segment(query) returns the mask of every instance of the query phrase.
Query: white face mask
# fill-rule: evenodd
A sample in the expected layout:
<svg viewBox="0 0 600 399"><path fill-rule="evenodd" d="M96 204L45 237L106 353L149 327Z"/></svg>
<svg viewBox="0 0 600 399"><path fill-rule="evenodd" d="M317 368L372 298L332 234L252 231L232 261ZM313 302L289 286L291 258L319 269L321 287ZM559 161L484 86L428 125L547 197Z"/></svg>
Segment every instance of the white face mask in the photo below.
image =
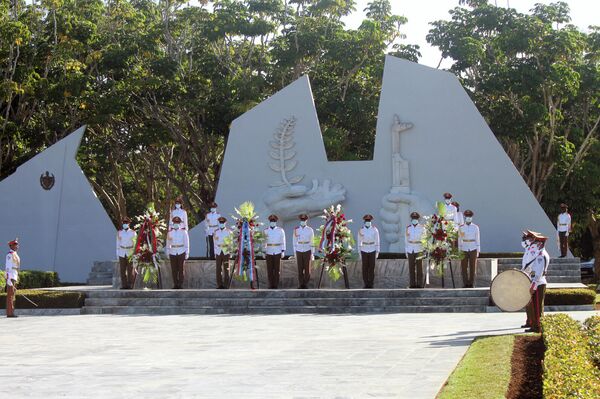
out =
<svg viewBox="0 0 600 399"><path fill-rule="evenodd" d="M220 223L219 226L221 229L225 228L225 224L224 223Z"/></svg>
<svg viewBox="0 0 600 399"><path fill-rule="evenodd" d="M122 226L124 230L128 230L129 229L129 225L127 224L123 224L123 226Z"/></svg>
<svg viewBox="0 0 600 399"><path fill-rule="evenodd" d="M176 202L175 207L176 209L180 209L181 208L181 204L177 203Z"/></svg>
<svg viewBox="0 0 600 399"><path fill-rule="evenodd" d="M273 228L277 226L276 222L270 222L269 224L271 228Z"/></svg>
<svg viewBox="0 0 600 399"><path fill-rule="evenodd" d="M210 211L214 213L215 211L216 213L216 208L210 208Z"/></svg>
<svg viewBox="0 0 600 399"><path fill-rule="evenodd" d="M173 225L173 229L178 230L180 227L181 226L177 223L176 223L174 224Z"/></svg>
<svg viewBox="0 0 600 399"><path fill-rule="evenodd" d="M418 223L419 222L418 219L412 219L412 225L416 226Z"/></svg>
<svg viewBox="0 0 600 399"><path fill-rule="evenodd" d="M465 217L465 222L467 223L471 223L472 221L472 217Z"/></svg>
<svg viewBox="0 0 600 399"><path fill-rule="evenodd" d="M365 221L365 224L364 222L365 227L370 228L372 223L371 221Z"/></svg>
<svg viewBox="0 0 600 399"><path fill-rule="evenodd" d="M451 203L451 199L445 199L445 201L446 205L450 205Z"/></svg>
<svg viewBox="0 0 600 399"><path fill-rule="evenodd" d="M306 221L300 221L300 226L304 227L308 224L307 223Z"/></svg>

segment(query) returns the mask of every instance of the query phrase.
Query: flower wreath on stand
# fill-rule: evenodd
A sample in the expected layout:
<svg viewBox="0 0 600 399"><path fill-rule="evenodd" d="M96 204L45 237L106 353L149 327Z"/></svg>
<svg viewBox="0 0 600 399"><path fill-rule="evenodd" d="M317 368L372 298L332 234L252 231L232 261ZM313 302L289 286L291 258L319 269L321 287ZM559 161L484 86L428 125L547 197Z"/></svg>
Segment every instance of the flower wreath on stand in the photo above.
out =
<svg viewBox="0 0 600 399"><path fill-rule="evenodd" d="M237 279L243 281L250 281L251 285L257 281L258 277L256 274L256 256L262 256L262 244L266 238L260 228L263 224L258 221L259 217L256 213L253 202L245 202L235 209L237 216L232 215L234 222L232 228L232 234L224 239L224 249L235 259L235 267L232 276Z"/></svg>
<svg viewBox="0 0 600 399"><path fill-rule="evenodd" d="M143 281L145 284L152 283L156 284L160 289L160 266L162 262L160 254L163 251L164 243L161 237L166 228L166 224L164 220L160 218L159 213L154 209L154 205L151 202L148 206L144 214L138 216L134 219L138 222L134 227L138 232L138 236L134 252L132 256L133 264L137 272L143 276Z"/></svg>
<svg viewBox="0 0 600 399"><path fill-rule="evenodd" d="M439 202L435 204L439 212L428 217L424 217L425 221L424 226L424 232L421 241L424 253L421 258L429 259L431 268L434 269L436 274L442 278L444 265L448 262L455 259L461 259L463 255L458 249L455 244L458 238L458 227L454 221L445 219L445 209L444 204ZM429 276L427 272L427 281Z"/></svg>
<svg viewBox="0 0 600 399"><path fill-rule="evenodd" d="M314 240L314 245L322 255L322 259L318 261L327 273L332 281L337 281L342 275L342 268L345 267L348 261L354 259L353 252L354 239L351 231L347 225L353 221L347 219L340 204L323 210L323 215L319 216L326 221L320 226Z"/></svg>

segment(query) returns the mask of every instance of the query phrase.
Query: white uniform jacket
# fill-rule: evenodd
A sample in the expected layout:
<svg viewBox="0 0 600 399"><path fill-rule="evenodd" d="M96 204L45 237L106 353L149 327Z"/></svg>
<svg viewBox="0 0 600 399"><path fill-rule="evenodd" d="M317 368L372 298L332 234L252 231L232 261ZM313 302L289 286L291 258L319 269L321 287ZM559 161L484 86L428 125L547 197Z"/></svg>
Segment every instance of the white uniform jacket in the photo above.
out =
<svg viewBox="0 0 600 399"><path fill-rule="evenodd" d="M380 253L380 244L379 231L374 225L368 228L364 227L360 228L357 241L359 250L361 252L369 253L373 252Z"/></svg>
<svg viewBox="0 0 600 399"><path fill-rule="evenodd" d="M171 210L170 216L169 219L169 229L170 231L173 227L173 223L172 219L177 216L183 221L180 224L180 228L184 229L189 230L188 225L188 217L187 212L186 210L179 208L181 209L175 209Z"/></svg>
<svg viewBox="0 0 600 399"><path fill-rule="evenodd" d="M444 218L447 220L451 220L455 222L458 225L462 224L461 223L461 218L462 214L461 213L459 217L459 212L457 208L452 204L444 204L445 208L445 214Z"/></svg>
<svg viewBox="0 0 600 399"><path fill-rule="evenodd" d="M419 253L423 251L422 243L421 240L424 233L424 226L420 224L414 226L411 224L406 227L405 238L405 254Z"/></svg>
<svg viewBox="0 0 600 399"><path fill-rule="evenodd" d="M270 227L264 230L265 238L264 248L267 255L275 255L280 254L286 250L286 239L284 229L278 226L273 228Z"/></svg>
<svg viewBox="0 0 600 399"><path fill-rule="evenodd" d="M546 275L547 270L550 260L549 254L544 248L542 251L535 259L530 265L531 269L531 278L532 280L531 289L532 287L535 291L539 285L547 284Z"/></svg>
<svg viewBox="0 0 600 399"><path fill-rule="evenodd" d="M458 232L459 237L458 242L458 246L459 250L464 251L471 251L475 250L480 253L480 233L479 228L476 224L472 223L470 224L465 224L459 227Z"/></svg>
<svg viewBox="0 0 600 399"><path fill-rule="evenodd" d="M7 286L13 286L12 280L18 283L18 273L20 266L20 258L16 252L11 250L6 256L5 268L6 274Z"/></svg>
<svg viewBox="0 0 600 399"><path fill-rule="evenodd" d="M557 231L560 232L566 232L568 236L571 231L571 215L567 212L558 215L557 222Z"/></svg>
<svg viewBox="0 0 600 399"><path fill-rule="evenodd" d="M181 229L174 230L168 232L167 236L166 247L168 255L179 255L185 252L186 256L186 260L189 256L189 236L187 230Z"/></svg>
<svg viewBox="0 0 600 399"><path fill-rule="evenodd" d="M117 258L122 257L129 257L133 254L134 248L136 243L137 235L135 231L131 229L121 230L117 231L116 246L116 252Z"/></svg>
<svg viewBox="0 0 600 399"><path fill-rule="evenodd" d="M210 212L206 214L205 219L205 232L206 236L212 236L214 231L218 228L219 223L218 220L221 216L218 212Z"/></svg>
<svg viewBox="0 0 600 399"><path fill-rule="evenodd" d="M311 253L314 253L313 243L314 237L314 231L311 227L307 226L303 227L298 225L294 230L293 237L293 244L294 252L304 252L311 251Z"/></svg>
<svg viewBox="0 0 600 399"><path fill-rule="evenodd" d="M214 243L214 250L216 255L224 254L226 255L228 254L223 247L226 238L232 234L232 230L226 227L222 228L218 228L214 231L213 235Z"/></svg>

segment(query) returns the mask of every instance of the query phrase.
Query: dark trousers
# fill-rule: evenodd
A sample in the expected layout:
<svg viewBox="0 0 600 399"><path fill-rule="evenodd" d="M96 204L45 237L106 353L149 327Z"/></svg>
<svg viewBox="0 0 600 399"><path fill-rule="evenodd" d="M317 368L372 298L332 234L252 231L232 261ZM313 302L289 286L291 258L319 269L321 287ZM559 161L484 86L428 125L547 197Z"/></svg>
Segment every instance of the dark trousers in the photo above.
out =
<svg viewBox="0 0 600 399"><path fill-rule="evenodd" d="M559 232L559 241L560 247L561 257L566 257L568 252L568 237L566 233L567 232Z"/></svg>
<svg viewBox="0 0 600 399"><path fill-rule="evenodd" d="M423 278L422 259L416 259L421 256L421 253L407 253L408 264L409 266L410 288L423 288Z"/></svg>
<svg viewBox="0 0 600 399"><path fill-rule="evenodd" d="M225 254L222 252L216 255L216 280L218 288L225 288L229 283L229 267L228 263L230 258L229 254Z"/></svg>
<svg viewBox="0 0 600 399"><path fill-rule="evenodd" d="M278 287L280 276L280 268L281 254L272 255L266 254L266 264L268 279L268 288L273 289L279 288Z"/></svg>
<svg viewBox="0 0 600 399"><path fill-rule="evenodd" d="M364 288L373 288L374 284L374 276L376 256L376 252L372 252L368 253L361 251L362 267L362 272L364 284Z"/></svg>
<svg viewBox="0 0 600 399"><path fill-rule="evenodd" d="M14 286L10 286L6 286L7 291L6 302L6 315L8 316L12 316L14 315L15 301L15 288Z"/></svg>
<svg viewBox="0 0 600 399"><path fill-rule="evenodd" d="M184 267L186 252L178 255L170 255L170 260L171 268L173 279L173 288L177 289L181 289L183 284L184 276Z"/></svg>
<svg viewBox="0 0 600 399"><path fill-rule="evenodd" d="M213 235L208 235L208 249L209 259L215 260L214 244L214 240Z"/></svg>
<svg viewBox="0 0 600 399"><path fill-rule="evenodd" d="M129 258L125 257L119 257L120 272L121 282L121 288L128 289L133 288L135 277L133 265Z"/></svg>
<svg viewBox="0 0 600 399"><path fill-rule="evenodd" d="M296 252L296 256L298 269L298 274L299 288L307 288L310 278L311 261L312 253L310 250L305 252Z"/></svg>
<svg viewBox="0 0 600 399"><path fill-rule="evenodd" d="M532 295L530 301L526 307L527 319L527 324L529 324L534 331L539 332L541 331L540 319L543 314L546 285L544 284L538 286L536 291Z"/></svg>
<svg viewBox="0 0 600 399"><path fill-rule="evenodd" d="M463 284L465 287L469 287L473 288L476 276L477 260L477 250L470 251L464 251L465 256L461 262L461 268Z"/></svg>

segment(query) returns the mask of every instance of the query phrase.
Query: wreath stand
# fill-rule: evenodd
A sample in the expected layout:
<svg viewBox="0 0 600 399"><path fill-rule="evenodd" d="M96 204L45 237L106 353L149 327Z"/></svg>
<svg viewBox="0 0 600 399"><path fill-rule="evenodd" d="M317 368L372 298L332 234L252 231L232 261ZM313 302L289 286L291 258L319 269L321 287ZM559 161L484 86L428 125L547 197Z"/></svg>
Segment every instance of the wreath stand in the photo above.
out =
<svg viewBox="0 0 600 399"><path fill-rule="evenodd" d="M349 284L349 280L347 271L347 267L345 265L341 267L343 276L344 278L345 288L348 289L350 288ZM326 266L322 265L319 279L318 286L317 288L320 289L321 287L322 280L325 267Z"/></svg>
<svg viewBox="0 0 600 399"><path fill-rule="evenodd" d="M451 260L448 260L448 267L450 270L451 277L452 283L454 289L456 288L455 283L452 267ZM444 284L445 276L444 267L442 267L442 277L441 275L442 281L442 288L445 288L445 282Z"/></svg>

